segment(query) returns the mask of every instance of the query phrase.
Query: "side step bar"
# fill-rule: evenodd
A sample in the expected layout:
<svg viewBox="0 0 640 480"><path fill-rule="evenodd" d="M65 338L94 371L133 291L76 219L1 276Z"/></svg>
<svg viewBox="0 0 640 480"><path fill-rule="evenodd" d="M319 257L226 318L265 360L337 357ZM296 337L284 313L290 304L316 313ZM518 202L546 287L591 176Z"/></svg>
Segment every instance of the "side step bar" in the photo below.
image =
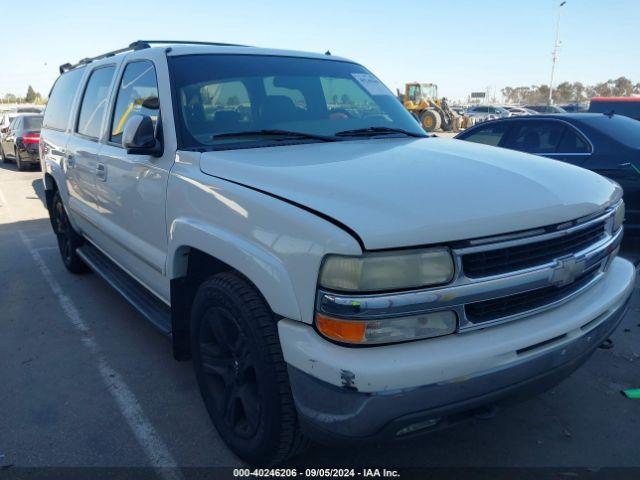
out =
<svg viewBox="0 0 640 480"><path fill-rule="evenodd" d="M121 295L144 317L166 335L171 335L171 315L170 308L95 247L86 241L85 244L77 250L78 255L87 265Z"/></svg>

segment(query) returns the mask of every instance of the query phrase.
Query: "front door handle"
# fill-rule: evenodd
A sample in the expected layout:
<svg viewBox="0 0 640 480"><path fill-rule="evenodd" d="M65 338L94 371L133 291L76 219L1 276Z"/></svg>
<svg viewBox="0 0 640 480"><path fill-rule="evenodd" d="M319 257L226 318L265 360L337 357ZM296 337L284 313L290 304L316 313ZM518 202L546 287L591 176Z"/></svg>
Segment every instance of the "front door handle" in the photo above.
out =
<svg viewBox="0 0 640 480"><path fill-rule="evenodd" d="M98 163L96 167L96 175L97 179L104 182L107 178L107 172L106 167L103 163Z"/></svg>

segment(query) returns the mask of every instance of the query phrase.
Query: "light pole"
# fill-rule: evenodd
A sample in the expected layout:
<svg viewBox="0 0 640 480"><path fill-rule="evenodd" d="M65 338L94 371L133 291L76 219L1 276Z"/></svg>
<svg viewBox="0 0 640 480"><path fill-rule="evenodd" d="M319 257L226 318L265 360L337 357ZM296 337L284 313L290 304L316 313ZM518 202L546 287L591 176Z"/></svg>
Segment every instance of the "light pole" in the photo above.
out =
<svg viewBox="0 0 640 480"><path fill-rule="evenodd" d="M559 4L558 9L556 27L556 32L555 39L554 48L552 52L552 60L551 75L549 87L549 94L548 103L550 106L553 102L552 98L553 88L553 82L554 78L555 66L557 60L557 56L560 45L559 35L559 31L561 8L568 2L563 1Z"/></svg>

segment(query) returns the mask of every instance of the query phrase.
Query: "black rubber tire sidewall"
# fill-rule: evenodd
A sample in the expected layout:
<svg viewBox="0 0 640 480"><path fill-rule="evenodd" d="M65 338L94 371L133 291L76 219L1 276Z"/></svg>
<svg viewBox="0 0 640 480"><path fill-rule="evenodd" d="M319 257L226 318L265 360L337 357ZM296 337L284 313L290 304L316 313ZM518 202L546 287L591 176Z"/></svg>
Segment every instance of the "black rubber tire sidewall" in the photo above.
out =
<svg viewBox="0 0 640 480"><path fill-rule="evenodd" d="M253 298L247 298L247 292L251 292L252 288L248 282L235 274L221 274L213 277L203 283L198 290L192 306L191 325L191 345L196 375L205 405L214 424L224 441L236 455L254 465L269 465L282 460L280 453L283 434L283 422L282 395L291 396L288 382L282 383L282 374L286 375L286 369L280 349L277 334L277 329L272 313L262 298L255 291ZM261 417L257 433L250 439L240 439L232 433L223 420L217 417L217 413L208 394L199 358L199 334L201 322L207 310L214 306L222 306L233 314L245 336L253 357L259 382L258 389L261 402ZM275 340L278 352L273 350Z"/></svg>
<svg viewBox="0 0 640 480"><path fill-rule="evenodd" d="M26 165L21 161L19 151L17 150L15 150L15 156L17 169L20 171L25 171L26 167Z"/></svg>
<svg viewBox="0 0 640 480"><path fill-rule="evenodd" d="M67 217L68 229L68 234L70 238L71 248L71 254L69 257L65 257L60 246L59 249L63 263L70 272L77 274L85 273L89 271L89 269L79 256L76 251L84 242L83 238L76 232ZM52 226L57 237L58 235L56 229L54 217L58 202L62 205L62 211L66 213L59 191L56 191L53 197L50 215Z"/></svg>

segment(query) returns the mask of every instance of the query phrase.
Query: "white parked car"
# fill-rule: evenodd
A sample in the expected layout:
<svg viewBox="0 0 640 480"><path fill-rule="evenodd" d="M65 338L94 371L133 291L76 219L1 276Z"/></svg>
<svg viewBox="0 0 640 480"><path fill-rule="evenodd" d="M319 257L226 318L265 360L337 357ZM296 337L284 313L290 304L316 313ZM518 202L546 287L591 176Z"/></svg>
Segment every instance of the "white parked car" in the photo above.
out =
<svg viewBox="0 0 640 480"><path fill-rule="evenodd" d="M511 115L512 116L521 116L536 115L539 113L538 112L528 109L524 107L510 106L506 106L504 107Z"/></svg>
<svg viewBox="0 0 640 480"><path fill-rule="evenodd" d="M278 463L302 449L309 437L324 442L384 441L404 438L461 420L512 395L542 391L579 367L619 324L634 288L635 268L618 256L624 210L618 185L585 169L513 151L428 136L377 77L359 64L333 56L237 46L135 43L129 49L64 67L52 91L45 114L40 144L48 206L64 264L74 274L91 267L171 339L176 359L192 360L204 403L222 438L239 457L256 464Z"/></svg>
<svg viewBox="0 0 640 480"><path fill-rule="evenodd" d="M472 118L474 118L476 123L499 118L506 118L512 115L510 113L507 109L499 106L485 105L478 105L467 108L466 115Z"/></svg>

